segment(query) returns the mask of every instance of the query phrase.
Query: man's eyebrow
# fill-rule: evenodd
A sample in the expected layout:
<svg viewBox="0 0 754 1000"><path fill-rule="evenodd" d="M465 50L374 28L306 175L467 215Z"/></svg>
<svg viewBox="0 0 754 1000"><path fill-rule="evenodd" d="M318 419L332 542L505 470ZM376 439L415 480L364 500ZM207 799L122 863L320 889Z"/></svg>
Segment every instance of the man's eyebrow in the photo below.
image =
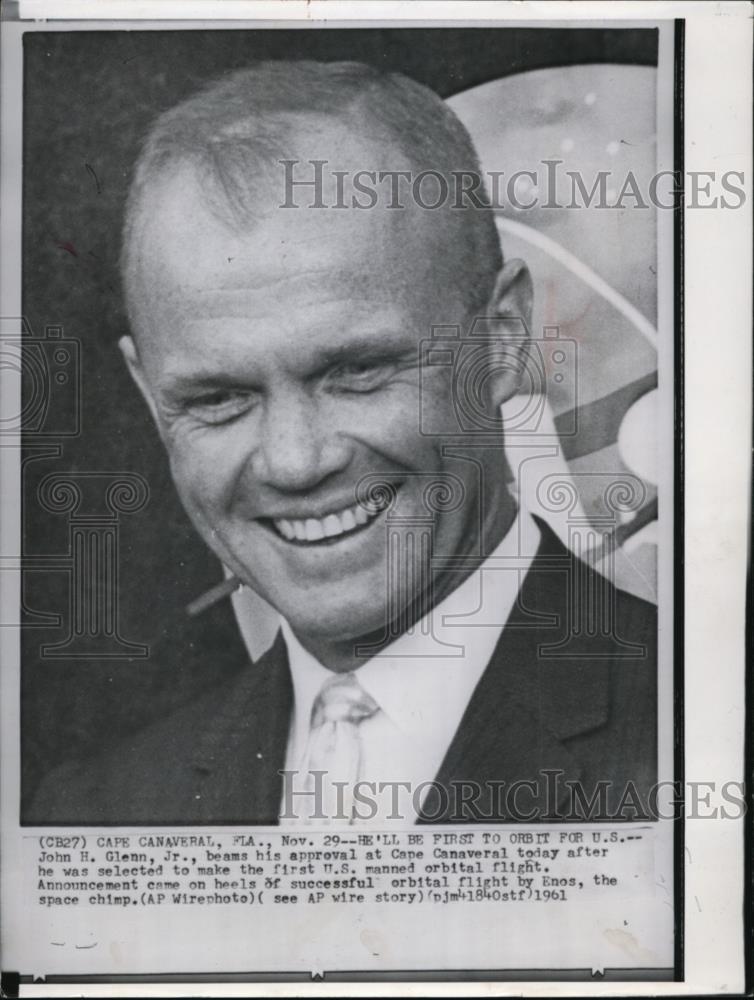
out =
<svg viewBox="0 0 754 1000"><path fill-rule="evenodd" d="M251 384L249 379L240 375L226 372L208 373L199 372L190 374L175 372L167 372L162 376L160 388L163 396L170 400L178 401L198 392L223 388L242 388L248 390L255 390L255 386Z"/></svg>
<svg viewBox="0 0 754 1000"><path fill-rule="evenodd" d="M386 361L418 356L418 348L416 343L406 343L405 335L394 331L381 331L353 339L343 343L325 347L315 353L313 359L318 370L336 365L345 361Z"/></svg>

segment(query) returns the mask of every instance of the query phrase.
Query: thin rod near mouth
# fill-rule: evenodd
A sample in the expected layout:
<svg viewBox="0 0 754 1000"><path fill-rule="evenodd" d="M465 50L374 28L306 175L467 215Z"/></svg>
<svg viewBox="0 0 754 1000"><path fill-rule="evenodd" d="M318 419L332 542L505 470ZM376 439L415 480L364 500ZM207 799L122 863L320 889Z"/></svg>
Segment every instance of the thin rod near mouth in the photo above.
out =
<svg viewBox="0 0 754 1000"><path fill-rule="evenodd" d="M188 616L193 617L197 616L216 604L220 601L234 592L242 586L242 582L237 576L232 576L227 579L217 584L188 604L185 609Z"/></svg>

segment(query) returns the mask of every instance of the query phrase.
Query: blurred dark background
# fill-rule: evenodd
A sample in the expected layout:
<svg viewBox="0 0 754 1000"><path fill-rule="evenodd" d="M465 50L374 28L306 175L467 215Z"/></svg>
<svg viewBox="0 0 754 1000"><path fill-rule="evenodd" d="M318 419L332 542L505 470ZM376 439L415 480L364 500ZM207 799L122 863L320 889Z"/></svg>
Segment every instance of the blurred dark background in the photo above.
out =
<svg viewBox="0 0 754 1000"><path fill-rule="evenodd" d="M192 92L201 83L260 58L356 59L408 74L446 97L487 81L530 69L594 62L656 65L658 35L654 29L563 29L482 28L134 31L27 33L24 40L23 297L27 344L24 372L25 428L23 498L22 716L22 820L41 777L63 760L90 755L240 666L223 640L227 611L188 622L185 604L222 578L219 564L194 534L176 499L158 437L117 351L117 339L127 332L118 272L121 214L140 140L151 119ZM218 632L211 661L185 656L186 640L194 628ZM118 472L132 477L114 513L106 493ZM64 486L50 476L72 480L82 492L81 504L69 510ZM98 609L99 619L76 620L83 605ZM104 552L111 568L93 577L92 566L102 566ZM134 473L145 483L145 497L127 496L140 488ZM108 539L117 541L117 551L100 548ZM110 607L103 590L116 596Z"/></svg>

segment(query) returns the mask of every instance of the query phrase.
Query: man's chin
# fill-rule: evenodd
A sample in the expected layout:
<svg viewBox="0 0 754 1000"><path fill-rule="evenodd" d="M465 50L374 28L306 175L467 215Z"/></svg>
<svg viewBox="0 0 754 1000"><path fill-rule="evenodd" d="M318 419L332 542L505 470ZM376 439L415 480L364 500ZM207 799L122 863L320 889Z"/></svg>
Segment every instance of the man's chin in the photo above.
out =
<svg viewBox="0 0 754 1000"><path fill-rule="evenodd" d="M387 633L386 613L384 608L369 610L365 603L352 607L350 601L346 604L340 603L331 605L313 601L307 607L289 606L279 609L289 626L304 645L310 640L323 650L329 647L342 650L349 644L355 646L360 645L367 639L370 644L375 636L380 637Z"/></svg>

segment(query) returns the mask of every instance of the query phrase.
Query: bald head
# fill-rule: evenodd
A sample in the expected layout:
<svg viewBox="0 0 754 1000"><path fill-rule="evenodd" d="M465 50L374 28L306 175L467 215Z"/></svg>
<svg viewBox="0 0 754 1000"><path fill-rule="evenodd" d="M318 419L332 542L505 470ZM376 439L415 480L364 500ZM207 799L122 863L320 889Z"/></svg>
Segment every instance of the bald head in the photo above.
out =
<svg viewBox="0 0 754 1000"><path fill-rule="evenodd" d="M202 294L241 288L250 298L243 306L249 314L265 312L265 297L289 296L294 285L296 294L334 289L353 300L411 302L419 332L426 333L430 322L463 322L468 309L468 287L458 278L459 258L463 256L458 220L448 212L427 212L408 199L403 211L392 210L388 198L379 200L370 211L281 207L281 190L270 179L259 178L249 213L234 213L224 193L194 163L177 161L158 174L142 193L139 224L130 231L128 279L129 308L133 331L140 344L166 325L164 314L191 316L195 286L200 285ZM379 162L385 151L375 142L352 131L337 119L319 116L293 137L292 150L304 160L314 145L334 150L334 163L345 176L341 186L342 199L347 205L355 194L352 179L365 162ZM393 169L409 171L412 166L402 153L392 152Z"/></svg>
<svg viewBox="0 0 754 1000"><path fill-rule="evenodd" d="M348 194L359 171L429 171L449 178L453 172L480 172L477 157L465 128L442 100L430 90L405 77L359 63L264 62L222 78L158 118L150 130L137 163L126 213L122 258L126 298L134 329L139 329L140 271L149 268L157 204L177 183L177 177L192 177L192 202L185 202L181 211L191 214L197 202L227 228L244 236L279 211L286 198L283 161L326 161L327 176L343 173L341 200L350 206ZM466 203L460 210L445 206L430 212L414 204L406 206L403 223L390 223L393 243L382 249L393 261L384 271L393 271L398 284L405 273L403 232L420 230L425 238L423 256L434 271L446 272L470 312L485 309L502 262L492 211ZM322 209L315 214L351 216L389 211L389 187L370 211ZM283 209L292 235L306 228L307 207ZM339 239L347 226L334 218L324 224ZM187 254L197 253L198 245L186 248ZM364 224L354 217L351 228Z"/></svg>

